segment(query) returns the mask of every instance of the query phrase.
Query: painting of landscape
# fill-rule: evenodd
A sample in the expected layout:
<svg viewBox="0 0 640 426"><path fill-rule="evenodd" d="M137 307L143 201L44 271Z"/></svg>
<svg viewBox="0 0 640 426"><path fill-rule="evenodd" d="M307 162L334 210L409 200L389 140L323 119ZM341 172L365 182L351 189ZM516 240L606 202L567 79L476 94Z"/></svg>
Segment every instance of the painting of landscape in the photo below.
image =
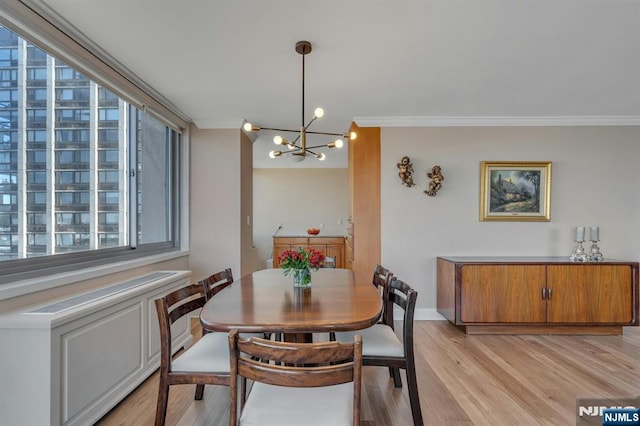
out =
<svg viewBox="0 0 640 426"><path fill-rule="evenodd" d="M538 213L540 206L540 171L508 170L491 170L491 178L489 212L521 212Z"/></svg>
<svg viewBox="0 0 640 426"><path fill-rule="evenodd" d="M550 196L551 162L481 162L481 197L480 220L515 220L548 221L550 212Z"/></svg>

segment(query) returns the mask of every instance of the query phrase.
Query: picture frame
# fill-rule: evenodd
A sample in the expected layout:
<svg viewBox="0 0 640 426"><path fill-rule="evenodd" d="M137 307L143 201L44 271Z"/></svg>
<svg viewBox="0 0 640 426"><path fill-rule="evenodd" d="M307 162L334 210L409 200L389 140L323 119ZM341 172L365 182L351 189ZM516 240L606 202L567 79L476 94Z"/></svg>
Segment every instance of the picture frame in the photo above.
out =
<svg viewBox="0 0 640 426"><path fill-rule="evenodd" d="M551 161L543 161L529 162L523 161L481 161L480 166L481 173L480 186L480 221L550 221L551 185Z"/></svg>

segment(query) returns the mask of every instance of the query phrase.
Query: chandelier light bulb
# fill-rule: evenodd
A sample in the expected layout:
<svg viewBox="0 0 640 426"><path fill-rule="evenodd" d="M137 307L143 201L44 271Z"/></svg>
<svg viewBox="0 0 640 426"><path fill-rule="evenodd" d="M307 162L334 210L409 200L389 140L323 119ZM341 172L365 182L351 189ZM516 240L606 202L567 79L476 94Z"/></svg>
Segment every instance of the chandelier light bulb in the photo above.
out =
<svg viewBox="0 0 640 426"><path fill-rule="evenodd" d="M298 41L295 46L295 51L302 56L302 116L301 125L298 130L267 127L262 128L254 125L243 118L242 129L246 132L257 132L263 130L278 132L293 133L298 133L297 136L291 136L293 142L288 141L284 137L277 135L273 137L273 143L282 146L287 146L288 150L283 147L268 153L270 158L282 157L287 157L296 162L303 161L308 154L321 161L326 159L325 153L315 153L314 149L329 148L342 148L346 140L352 140L356 139L356 132L342 133L334 133L314 131L308 131L308 128L314 121L323 117L325 112L323 108L319 107L315 108L312 118L305 126L305 56L312 52L312 44L307 41ZM307 146L307 134L315 134L319 135L340 137L344 139L336 139L328 143L326 141L314 146Z"/></svg>

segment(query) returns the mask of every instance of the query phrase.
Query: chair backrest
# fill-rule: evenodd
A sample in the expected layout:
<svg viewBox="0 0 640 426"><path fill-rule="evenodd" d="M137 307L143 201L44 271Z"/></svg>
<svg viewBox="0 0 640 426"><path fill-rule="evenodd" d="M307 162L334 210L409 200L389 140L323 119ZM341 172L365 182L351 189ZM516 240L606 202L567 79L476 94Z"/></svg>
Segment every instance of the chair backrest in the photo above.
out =
<svg viewBox="0 0 640 426"><path fill-rule="evenodd" d="M226 270L215 273L204 279L199 281L198 284L202 286L204 292L206 302L207 301L220 291L225 288L233 282L233 276L231 268L224 269Z"/></svg>
<svg viewBox="0 0 640 426"><path fill-rule="evenodd" d="M322 265L323 268L336 268L336 258L334 257L325 256L325 259Z"/></svg>
<svg viewBox="0 0 640 426"><path fill-rule="evenodd" d="M389 322L384 322L393 328L394 318L393 310L395 305L399 306L404 311L403 320L403 330L402 334L405 347L413 351L413 333L414 313L418 292L416 291L407 284L394 276L391 279L388 286L387 305L385 308L386 317Z"/></svg>
<svg viewBox="0 0 640 426"><path fill-rule="evenodd" d="M374 270L373 278L372 282L375 287L380 289L385 287L389 282L393 274L391 271L379 264L377 264Z"/></svg>
<svg viewBox="0 0 640 426"><path fill-rule="evenodd" d="M388 291L389 283L392 277L393 277L393 273L388 269L379 264L377 264L374 270L373 278L372 282L374 286L378 290L383 301L383 307L381 315L381 322L392 326L393 322L393 318L392 313L389 319L387 311Z"/></svg>
<svg viewBox="0 0 640 426"><path fill-rule="evenodd" d="M238 376L248 379L277 386L298 387L318 387L353 382L354 386L353 413L353 424L359 424L361 391L362 343L361 335L356 335L353 343L330 342L308 343L298 343L274 341L255 337L241 338L236 328L229 333L231 369L230 384L231 382L230 424L234 424L237 417ZM241 395L243 407L245 396Z"/></svg>
<svg viewBox="0 0 640 426"><path fill-rule="evenodd" d="M161 298L155 300L156 309L159 322L160 341L161 349L161 369L170 372L172 356L171 343L172 339L171 334L171 325L179 319L191 312L201 308L205 303L205 298L203 292L202 286L193 284L174 291Z"/></svg>

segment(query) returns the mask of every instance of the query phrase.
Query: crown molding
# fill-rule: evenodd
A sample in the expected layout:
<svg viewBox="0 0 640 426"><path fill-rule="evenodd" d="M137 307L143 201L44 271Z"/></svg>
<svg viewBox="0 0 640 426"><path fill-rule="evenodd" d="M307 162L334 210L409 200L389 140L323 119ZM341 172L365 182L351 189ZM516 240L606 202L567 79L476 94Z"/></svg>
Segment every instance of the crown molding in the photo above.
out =
<svg viewBox="0 0 640 426"><path fill-rule="evenodd" d="M361 127L439 127L502 126L640 126L640 116L502 116L424 116L394 117L388 116L386 117L354 117L354 122Z"/></svg>

